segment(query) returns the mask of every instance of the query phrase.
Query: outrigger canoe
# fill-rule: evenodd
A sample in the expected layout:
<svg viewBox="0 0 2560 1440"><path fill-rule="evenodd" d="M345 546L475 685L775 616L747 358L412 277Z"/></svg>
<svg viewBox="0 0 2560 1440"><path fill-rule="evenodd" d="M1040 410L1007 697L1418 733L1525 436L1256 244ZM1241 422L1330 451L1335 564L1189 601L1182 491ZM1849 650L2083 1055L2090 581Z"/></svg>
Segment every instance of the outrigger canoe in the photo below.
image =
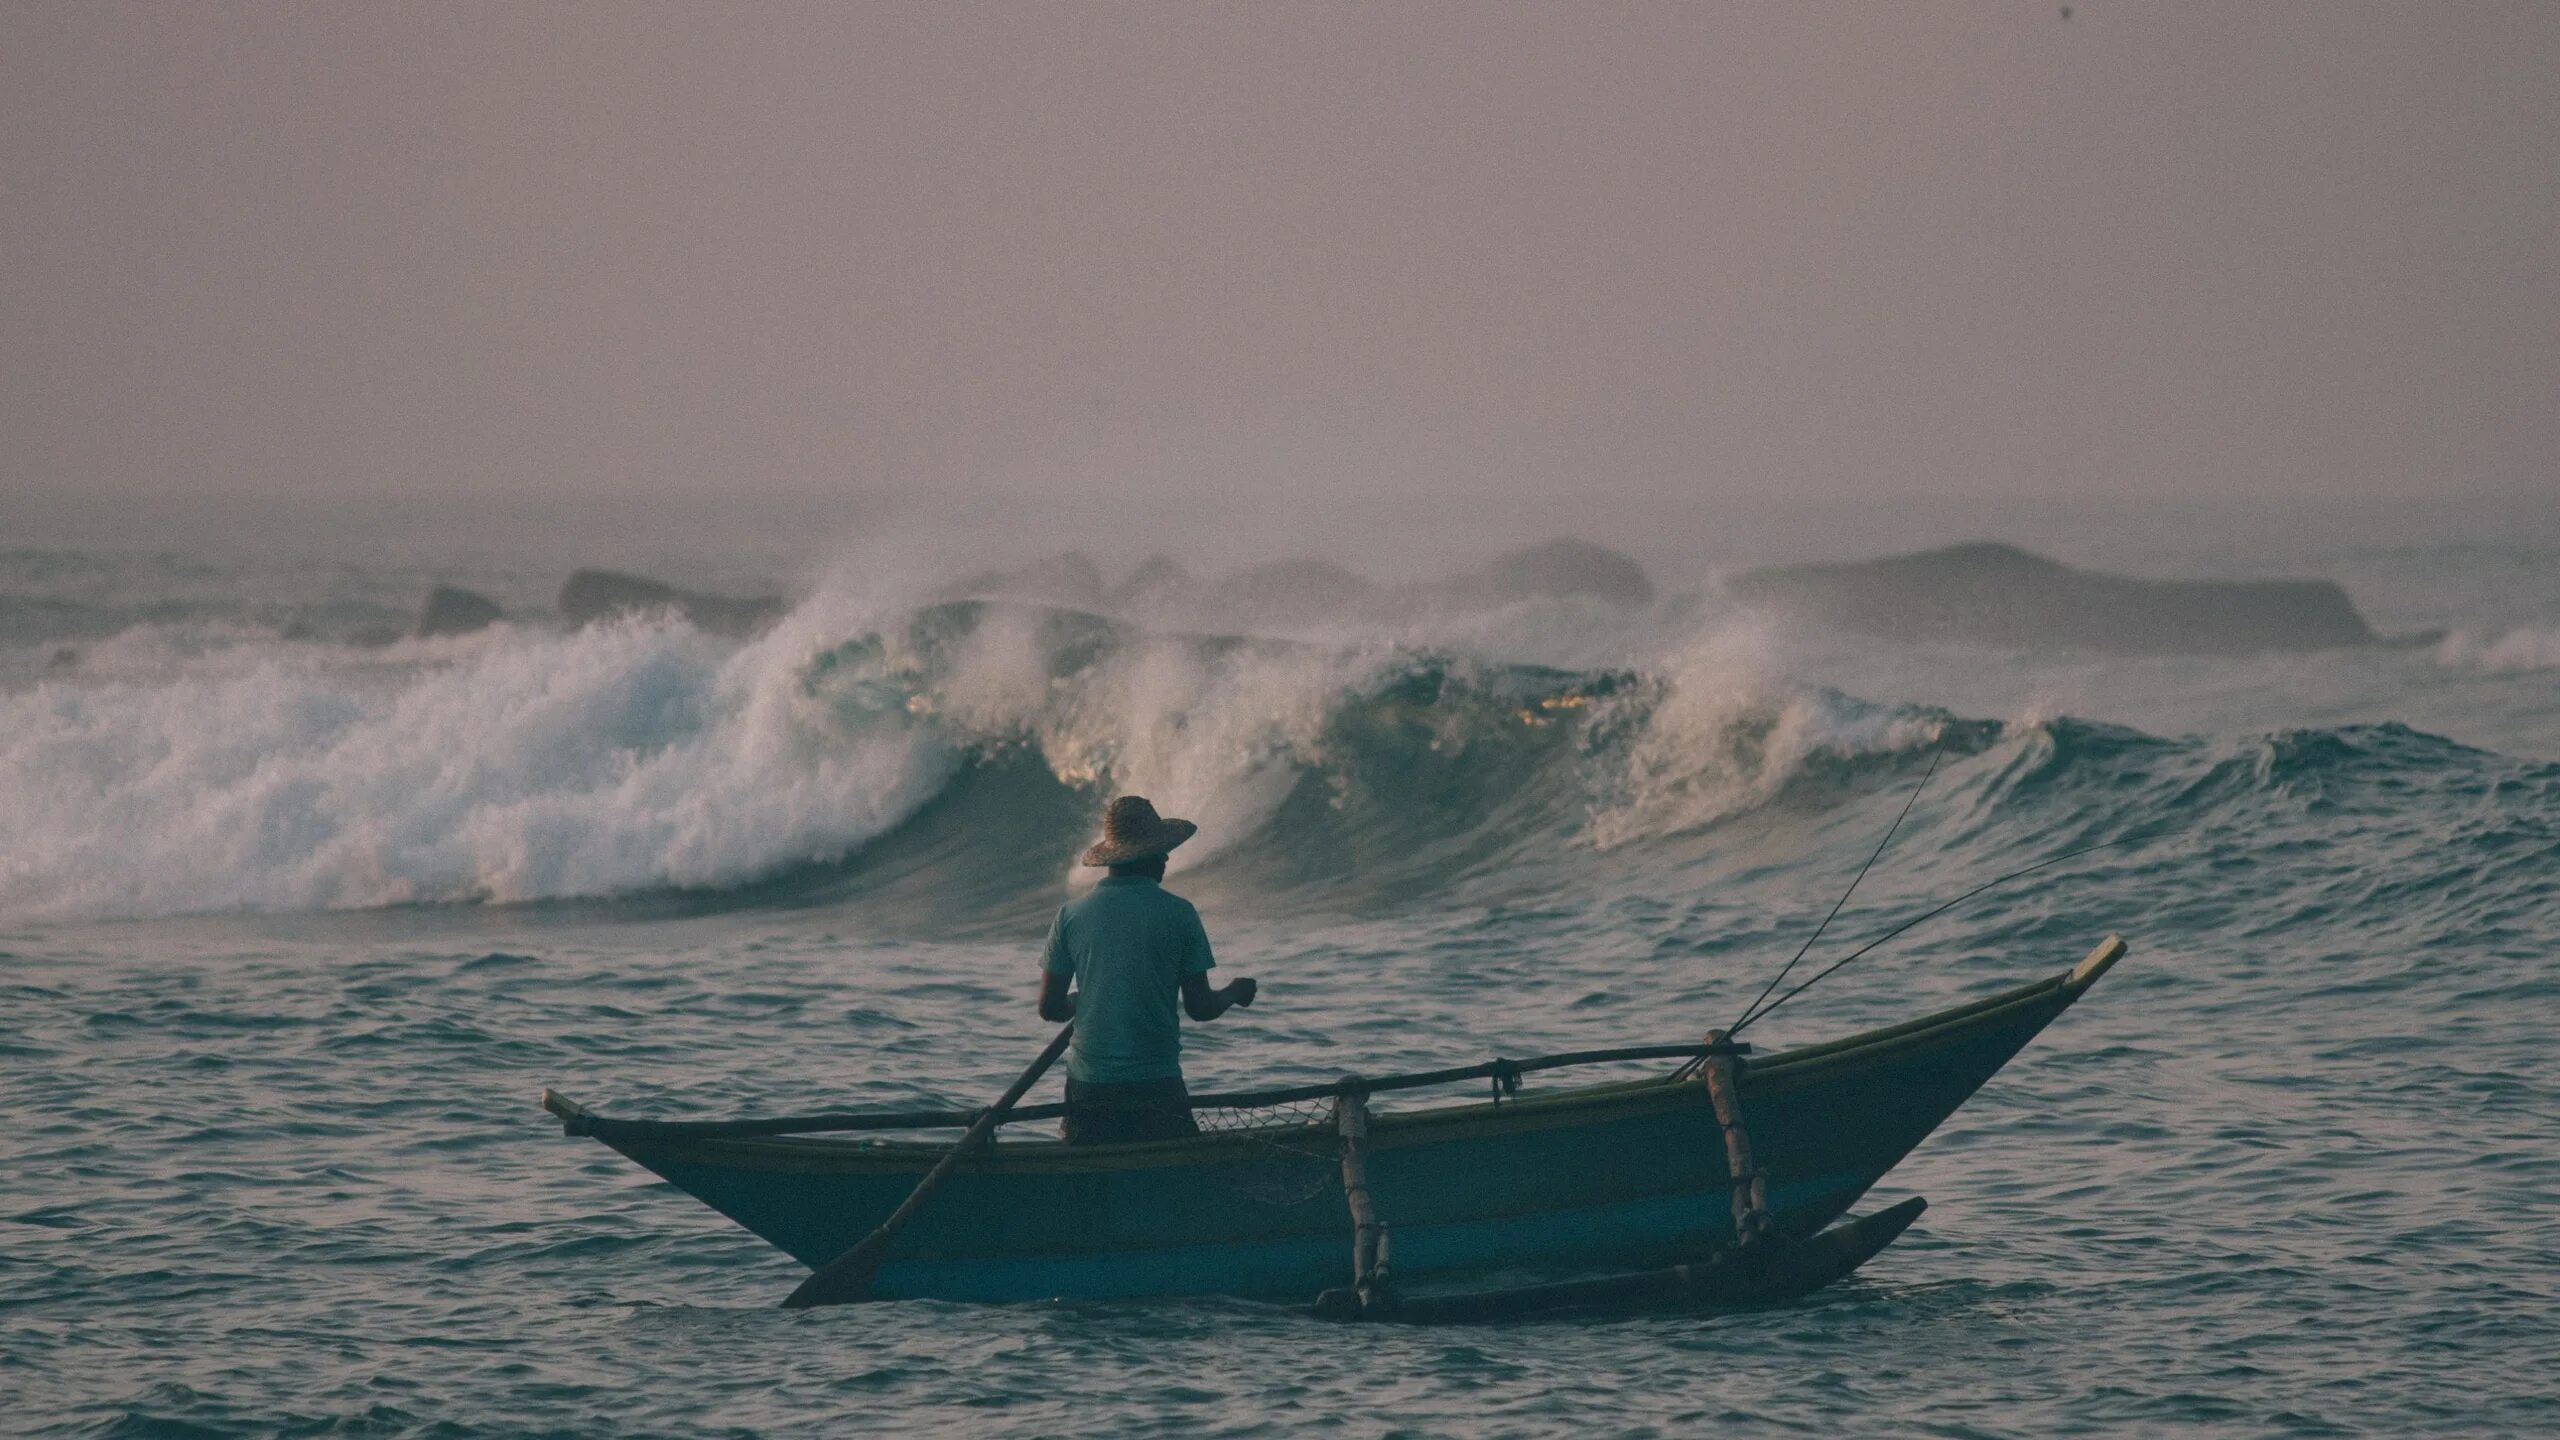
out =
<svg viewBox="0 0 2560 1440"><path fill-rule="evenodd" d="M1897 1236L1921 1208L1918 1199L1834 1227L1865 1193L2115 963L2126 947L2112 935L2069 972L1884 1029L1758 1057L1735 1045L1647 1047L1194 1101L1197 1108L1250 1117L1249 1102L1359 1097L1366 1199L1390 1235L1398 1319L1454 1319L1622 1299L1767 1301L1797 1295L1850 1272ZM1072 1147L1048 1138L1009 1138L969 1154L885 1251L869 1297L991 1302L1213 1294L1306 1299L1332 1289L1324 1310L1358 1314L1366 1307L1344 1297L1353 1228L1341 1130L1328 1115L1219 1127L1181 1140ZM952 1144L828 1134L966 1126L978 1111L847 1114L705 1122L611 1119L547 1091L542 1101L572 1135L596 1138L814 1269L846 1252L896 1209ZM1683 1072L1506 1098L1499 1081L1593 1060L1694 1053L1717 1064L1755 1164L1758 1236L1739 1244L1736 1162L1708 1084ZM1365 1114L1367 1096L1490 1073L1497 1081L1491 1100ZM1492 1292L1462 1288L1491 1274L1543 1281ZM1040 1120L1061 1106L1015 1110L1007 1120Z"/></svg>

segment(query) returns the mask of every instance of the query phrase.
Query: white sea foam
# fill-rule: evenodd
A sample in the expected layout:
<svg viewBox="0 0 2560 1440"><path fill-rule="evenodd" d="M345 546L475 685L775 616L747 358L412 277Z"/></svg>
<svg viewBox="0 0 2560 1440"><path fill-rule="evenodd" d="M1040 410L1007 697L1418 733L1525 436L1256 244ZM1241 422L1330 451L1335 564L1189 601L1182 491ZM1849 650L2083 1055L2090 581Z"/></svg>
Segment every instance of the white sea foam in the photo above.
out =
<svg viewBox="0 0 2560 1440"><path fill-rule="evenodd" d="M1661 669L1639 728L1624 749L1616 799L1594 810L1585 833L1602 850L1700 828L1768 801L1819 755L1847 756L1912 749L1935 742L1943 722L1936 716L1869 706L1788 679L1773 655L1771 631L1746 625L1710 630Z"/></svg>
<svg viewBox="0 0 2560 1440"><path fill-rule="evenodd" d="M1202 823L1202 839L1176 856L1192 865L1259 831L1295 787L1303 770L1323 767L1325 725L1339 707L1361 696L1385 663L1378 654L1305 651L1241 654L1206 662L1192 644L1158 641L1143 646L1081 698L1068 725L1051 727L1042 739L1053 761L1109 748L1111 778L1118 789L1151 795L1163 806Z"/></svg>
<svg viewBox="0 0 2560 1440"><path fill-rule="evenodd" d="M902 607L873 587L838 581L747 644L715 640L673 620L631 620L568 634L511 628L370 650L230 636L217 646L157 634L129 637L80 677L0 696L0 914L88 916L365 907L422 902L517 901L736 885L795 863L838 858L913 814L979 746L1030 742L1062 780L1141 792L1204 823L1204 839L1181 856L1189 864L1257 831L1320 753L1327 717L1381 667L1378 655L1271 646L1211 653L1189 637L1145 637L1058 677L1035 610L994 610L929 678L903 646ZM815 664L847 640L877 631L888 643L840 664Z"/></svg>
<svg viewBox="0 0 2560 1440"><path fill-rule="evenodd" d="M906 603L871 584L839 579L745 644L708 637L672 619L631 620L568 634L516 627L369 649L229 636L218 646L153 634L123 640L77 677L0 695L0 914L92 916L550 899L741 884L801 863L836 860L898 825L990 746L1028 744L1062 782L1143 795L1204 827L1176 860L1193 865L1259 834L1309 774L1340 769L1326 749L1336 718L1413 663L1414 652L1391 644L1208 644L1194 637L1116 631L1099 651L1062 664L1052 611L993 606L939 659L909 651ZM1687 646L1616 709L1589 839L1605 847L1695 828L1766 800L1814 757L1924 744L1935 721L1871 708L1782 678L1765 633L1725 628ZM1458 686L1446 724L1512 724L1507 701L1472 709Z"/></svg>
<svg viewBox="0 0 2560 1440"><path fill-rule="evenodd" d="M1388 663L1387 652L1288 646L1238 648L1211 653L1192 637L1134 635L1130 646L1066 677L1051 677L1051 658L1037 640L1037 612L997 612L979 626L933 697L942 716L982 742L1022 738L1035 744L1052 773L1072 784L1102 789L1147 795L1163 811L1199 821L1202 837L1176 854L1177 866L1194 865L1260 830L1308 769L1323 767L1325 726L1342 705L1356 701Z"/></svg>
<svg viewBox="0 0 2560 1440"><path fill-rule="evenodd" d="M2446 667L2496 673L2513 673L2560 668L2560 628L2518 627L2487 637L2460 630L2447 635L2436 647L2436 659Z"/></svg>
<svg viewBox="0 0 2560 1440"><path fill-rule="evenodd" d="M516 900L743 881L795 860L833 855L897 822L935 789L951 760L927 732L892 719L857 725L800 679L814 639L807 625L787 624L747 646L721 645L677 624L630 622L567 635L516 634L396 666L375 655L274 652L246 667L145 682L50 684L0 698L0 912L137 915L206 910L335 908L425 901Z"/></svg>

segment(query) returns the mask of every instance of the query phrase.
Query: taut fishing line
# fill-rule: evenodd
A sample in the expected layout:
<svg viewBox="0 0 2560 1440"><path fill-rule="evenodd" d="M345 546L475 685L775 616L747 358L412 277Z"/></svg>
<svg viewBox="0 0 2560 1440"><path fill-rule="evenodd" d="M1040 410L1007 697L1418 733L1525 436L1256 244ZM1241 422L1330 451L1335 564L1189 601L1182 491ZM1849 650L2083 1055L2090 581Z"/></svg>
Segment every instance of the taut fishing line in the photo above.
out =
<svg viewBox="0 0 2560 1440"><path fill-rule="evenodd" d="M1796 953L1774 976L1742 1013L1747 1022L1752 1013L1802 960L1836 917L1893 838L1931 779L1942 758L1946 742L1946 731L1942 728L1923 774L1880 841L1839 898ZM1685 1062L1673 1075L1677 1079L1695 1071L1704 1060ZM1725 1033L1739 1028L1740 1021Z"/></svg>
<svg viewBox="0 0 2560 1440"><path fill-rule="evenodd" d="M1945 739L1943 729L1924 773L1878 844L1837 901L1796 953L1772 978L1731 1029L1738 1028L1778 986L1805 956L1824 933L1889 844L1931 779L1943 755Z"/></svg>
<svg viewBox="0 0 2560 1440"><path fill-rule="evenodd" d="M1838 970L1867 954L1885 942L1997 886L2092 852L2124 845L2150 836L2124 836L2062 853L1988 881L1883 933L1736 1024L1726 1032L1728 1039L1747 1025L1768 1014Z"/></svg>

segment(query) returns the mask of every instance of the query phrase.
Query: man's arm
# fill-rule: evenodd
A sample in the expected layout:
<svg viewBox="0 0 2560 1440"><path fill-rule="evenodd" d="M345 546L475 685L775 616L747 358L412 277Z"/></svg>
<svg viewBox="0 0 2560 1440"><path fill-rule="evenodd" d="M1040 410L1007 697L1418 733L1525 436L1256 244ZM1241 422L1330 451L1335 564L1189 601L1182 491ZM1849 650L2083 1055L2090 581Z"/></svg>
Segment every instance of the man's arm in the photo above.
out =
<svg viewBox="0 0 2560 1440"><path fill-rule="evenodd" d="M1181 976L1181 995L1185 1011L1193 1021L1202 1022L1212 1021L1232 1007L1250 1007L1258 990L1256 981L1248 977L1214 989L1208 983L1205 974L1192 973Z"/></svg>
<svg viewBox="0 0 2560 1440"><path fill-rule="evenodd" d="M1066 939L1068 909L1061 907L1044 942L1041 966L1042 975L1037 1004L1039 1017L1052 1023L1064 1023L1075 1018L1076 1003L1069 991L1073 978L1074 964Z"/></svg>
<svg viewBox="0 0 2560 1440"><path fill-rule="evenodd" d="M1255 980L1243 978L1223 987L1211 988L1205 974L1216 965L1206 930L1200 923L1196 912L1184 901L1186 951L1179 966L1180 993L1186 1014L1196 1023L1213 1020L1232 1007L1252 1005L1257 989Z"/></svg>
<svg viewBox="0 0 2560 1440"><path fill-rule="evenodd" d="M1072 975L1044 970L1038 997L1038 1013L1042 1019L1054 1023L1063 1023L1074 1019L1076 1010L1075 998L1069 991Z"/></svg>

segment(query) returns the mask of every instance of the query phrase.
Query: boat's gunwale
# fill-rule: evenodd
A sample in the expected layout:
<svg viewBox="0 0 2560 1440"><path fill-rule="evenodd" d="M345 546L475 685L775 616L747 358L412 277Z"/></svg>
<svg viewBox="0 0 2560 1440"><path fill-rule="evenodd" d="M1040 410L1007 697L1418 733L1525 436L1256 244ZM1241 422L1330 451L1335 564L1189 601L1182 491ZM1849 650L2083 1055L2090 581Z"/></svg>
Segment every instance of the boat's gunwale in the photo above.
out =
<svg viewBox="0 0 2560 1440"><path fill-rule="evenodd" d="M1376 1113L1370 1143L1380 1150L1439 1143L1476 1134L1537 1131L1705 1103L1702 1086L1653 1075L1637 1080L1598 1083L1496 1102L1480 1101ZM1949 1035L1997 1023L2011 1012L2057 1001L2066 1007L2104 975L2125 947L2111 934L2073 969L1901 1023L1751 1059L1741 1067L1745 1086L1762 1091L1813 1082L1837 1066L1869 1063L1882 1054L1938 1043ZM904 1172L925 1170L950 1152L952 1142L822 1136L768 1136L747 1138L670 1140L610 1139L603 1142L635 1160L709 1164L799 1172ZM989 1146L964 1164L972 1172L1013 1173L1124 1171L1219 1163L1230 1156L1259 1156L1274 1140L1324 1129L1320 1123L1255 1127L1162 1141L1073 1146L1051 1139L1025 1138ZM566 1096L545 1091L543 1106L564 1120L594 1114Z"/></svg>

